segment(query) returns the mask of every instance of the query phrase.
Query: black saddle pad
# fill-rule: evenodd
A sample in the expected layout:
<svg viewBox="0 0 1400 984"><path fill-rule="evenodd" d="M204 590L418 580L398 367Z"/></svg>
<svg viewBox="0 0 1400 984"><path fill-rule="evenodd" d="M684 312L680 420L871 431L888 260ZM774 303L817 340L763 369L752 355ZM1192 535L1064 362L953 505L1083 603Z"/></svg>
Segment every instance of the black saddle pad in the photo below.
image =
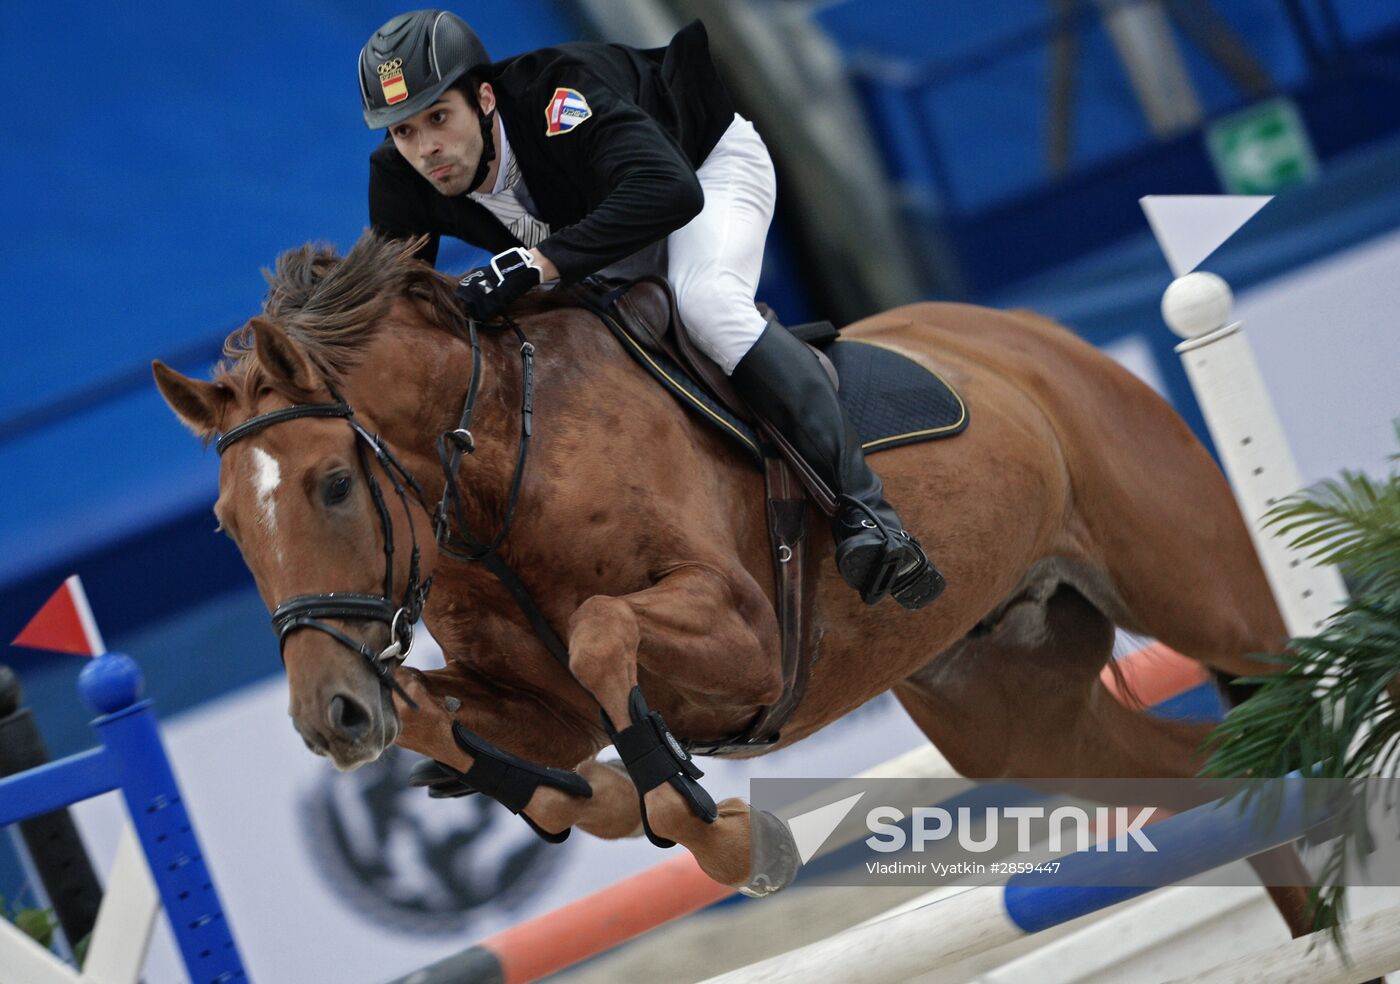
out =
<svg viewBox="0 0 1400 984"><path fill-rule="evenodd" d="M840 381L839 396L849 413L867 455L903 445L953 436L965 429L970 419L965 401L942 377L897 352L862 342L838 340L822 349L836 368ZM757 461L762 459L760 439L752 427L737 418L708 395L705 389L668 357L645 349L616 317L604 317L605 322L627 351L687 408L745 448Z"/></svg>
<svg viewBox="0 0 1400 984"><path fill-rule="evenodd" d="M824 350L837 370L840 382L839 397L851 416L866 455L906 444L952 436L966 429L969 418L966 404L960 395L940 376L899 353L870 344L852 340L835 342Z"/></svg>

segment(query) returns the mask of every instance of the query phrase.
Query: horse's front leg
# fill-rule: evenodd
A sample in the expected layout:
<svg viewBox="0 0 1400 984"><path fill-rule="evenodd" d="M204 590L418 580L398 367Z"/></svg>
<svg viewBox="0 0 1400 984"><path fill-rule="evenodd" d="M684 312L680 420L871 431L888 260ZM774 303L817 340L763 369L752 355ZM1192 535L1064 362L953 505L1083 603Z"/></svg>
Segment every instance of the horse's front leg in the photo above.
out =
<svg viewBox="0 0 1400 984"><path fill-rule="evenodd" d="M746 573L730 576L709 565L689 564L674 568L649 589L625 596L594 596L583 603L570 618L568 642L571 672L596 697L605 715L604 723L644 803L642 818L649 837L661 847L677 841L690 850L704 871L716 880L757 895L783 887L797 872L796 850L785 826L765 812L753 815L745 801L733 798L716 805L696 780L702 776L654 710L649 709L638 683L639 658L646 670L681 691L715 696L719 713L687 709L692 730L709 715L709 726L739 730L746 722L725 719L775 701L783 691L775 622L766 600Z"/></svg>
<svg viewBox="0 0 1400 984"><path fill-rule="evenodd" d="M605 839L633 836L641 832L640 811L634 786L628 776L617 768L597 761L592 754L593 742L587 731L566 729L557 718L524 701L484 701L462 700L463 682L451 668L426 672L407 667L396 672L396 679L418 706L415 710L395 697L401 728L395 744L428 757L464 776L471 772L485 792L525 818L545 839L560 840L573 825ZM573 771L540 767L530 760L541 757L541 747L549 747L556 761L561 753L578 764ZM530 736L532 745L519 745L522 734Z"/></svg>

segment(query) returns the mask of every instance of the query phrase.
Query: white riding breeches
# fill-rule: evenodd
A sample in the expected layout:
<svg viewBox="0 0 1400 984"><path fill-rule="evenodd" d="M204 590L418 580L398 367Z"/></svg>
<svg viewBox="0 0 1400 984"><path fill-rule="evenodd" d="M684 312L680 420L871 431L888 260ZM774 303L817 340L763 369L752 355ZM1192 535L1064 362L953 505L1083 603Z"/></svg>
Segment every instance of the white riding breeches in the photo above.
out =
<svg viewBox="0 0 1400 984"><path fill-rule="evenodd" d="M696 345L730 374L767 325L755 307L755 295L759 280L766 237L774 210L776 179L769 152L750 121L737 115L696 173L704 193L704 208L693 220L667 238L667 275L676 296L679 310Z"/></svg>

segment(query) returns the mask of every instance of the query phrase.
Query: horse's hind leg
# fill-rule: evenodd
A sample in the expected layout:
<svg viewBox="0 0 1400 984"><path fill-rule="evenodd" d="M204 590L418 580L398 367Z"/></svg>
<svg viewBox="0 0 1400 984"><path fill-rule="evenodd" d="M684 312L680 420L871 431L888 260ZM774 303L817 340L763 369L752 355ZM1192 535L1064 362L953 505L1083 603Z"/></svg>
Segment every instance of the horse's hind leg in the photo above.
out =
<svg viewBox="0 0 1400 984"><path fill-rule="evenodd" d="M1154 419L1121 431L1126 444L1090 467L1098 467L1110 457L1117 459L1114 471L1097 475L1096 509L1082 518L1102 554L1122 610L1114 613L1120 621L1229 676L1270 674L1281 667L1252 658L1251 654L1279 652L1286 642L1287 630L1230 487L1204 449L1185 435L1185 426L1156 401L1145 401L1133 412L1153 415ZM1307 899L1311 878L1293 846L1286 846L1249 859L1295 936L1310 930Z"/></svg>
<svg viewBox="0 0 1400 984"><path fill-rule="evenodd" d="M1015 608L990 634L968 640L939 657L894 689L910 716L960 773L970 778L1185 778L1195 776L1201 763L1200 747L1210 730L1210 725L1166 720L1123 705L1101 683L1100 672L1112 654L1114 625L1075 590L1063 586L1046 602L1044 634L1018 628ZM1249 859L1266 884L1295 879L1294 885L1307 885L1307 875L1291 846ZM1268 890L1294 936L1306 934L1306 889L1287 886Z"/></svg>
<svg viewBox="0 0 1400 984"><path fill-rule="evenodd" d="M895 688L896 695L918 725L962 775L975 779L1089 777L1179 777L1195 775L1196 750L1207 730L1201 726L1163 720L1123 706L1104 688L1099 675L1113 653L1114 625L1073 588L1061 587L1045 602L1043 627L1035 614L1013 605L997 627L982 636L971 636L937 658Z"/></svg>

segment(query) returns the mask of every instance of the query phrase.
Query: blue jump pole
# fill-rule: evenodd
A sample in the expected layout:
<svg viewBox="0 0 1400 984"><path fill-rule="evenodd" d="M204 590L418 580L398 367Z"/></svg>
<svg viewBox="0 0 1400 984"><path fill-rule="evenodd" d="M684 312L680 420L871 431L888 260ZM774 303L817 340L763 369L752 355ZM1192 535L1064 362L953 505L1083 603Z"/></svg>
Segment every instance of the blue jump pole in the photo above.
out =
<svg viewBox="0 0 1400 984"><path fill-rule="evenodd" d="M1303 779L1297 775L1274 781L1284 784L1276 812L1269 813L1262 799L1208 803L1144 828L1157 850L1126 853L1083 851L1061 857L1057 874L1028 873L1011 877L1004 890L1005 913L1023 932L1033 933L1299 839L1311 828L1329 819L1337 808L1333 800L1310 796Z"/></svg>
<svg viewBox="0 0 1400 984"><path fill-rule="evenodd" d="M192 984L229 984L248 980L162 742L151 701L140 699L144 684L138 665L127 655L111 653L92 659L79 676L79 692L100 715L93 723L103 746L0 780L0 825L17 822L114 789L121 790Z"/></svg>

